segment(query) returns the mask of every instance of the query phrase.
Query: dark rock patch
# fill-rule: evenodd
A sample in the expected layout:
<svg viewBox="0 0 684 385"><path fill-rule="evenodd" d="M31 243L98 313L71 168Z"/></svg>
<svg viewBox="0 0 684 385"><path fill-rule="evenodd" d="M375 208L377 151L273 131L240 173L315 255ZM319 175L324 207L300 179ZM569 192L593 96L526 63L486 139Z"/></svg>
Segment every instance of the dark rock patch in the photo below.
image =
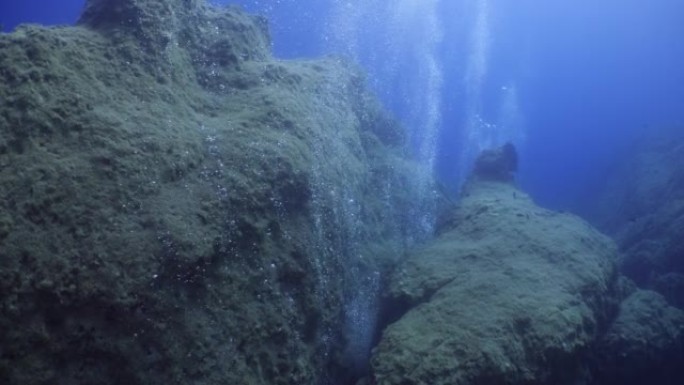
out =
<svg viewBox="0 0 684 385"><path fill-rule="evenodd" d="M595 383L603 385L631 385L654 384L671 385L680 384L684 376L684 312L667 304L663 296L655 292L646 290L636 290L621 303L619 313L607 332L601 339L597 347L597 360L594 364Z"/></svg>
<svg viewBox="0 0 684 385"><path fill-rule="evenodd" d="M684 232L684 164L680 161L684 156L684 138L674 130L667 130L661 133L654 133L635 144L629 152L625 154L620 164L606 179L605 183L599 190L598 199L586 209L587 215L597 226L615 238L622 252L621 271L641 287L659 292L673 305L684 308L684 247L680 237Z"/></svg>

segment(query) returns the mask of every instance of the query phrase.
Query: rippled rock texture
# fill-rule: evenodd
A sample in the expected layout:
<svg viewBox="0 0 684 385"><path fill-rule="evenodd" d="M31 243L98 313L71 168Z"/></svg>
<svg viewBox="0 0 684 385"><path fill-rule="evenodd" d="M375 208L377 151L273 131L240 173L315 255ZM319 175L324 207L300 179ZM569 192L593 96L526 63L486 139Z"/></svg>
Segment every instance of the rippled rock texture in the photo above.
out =
<svg viewBox="0 0 684 385"><path fill-rule="evenodd" d="M404 131L378 107L365 91L363 77L346 63L333 60L278 62L270 56L266 21L231 8L215 8L197 0L89 0L77 26L58 28L27 26L0 36L0 327L0 381L5 384L316 384L339 378L369 349L374 325L373 300L380 270L423 232L413 224L419 213L421 187L413 183L419 170L406 156Z"/></svg>

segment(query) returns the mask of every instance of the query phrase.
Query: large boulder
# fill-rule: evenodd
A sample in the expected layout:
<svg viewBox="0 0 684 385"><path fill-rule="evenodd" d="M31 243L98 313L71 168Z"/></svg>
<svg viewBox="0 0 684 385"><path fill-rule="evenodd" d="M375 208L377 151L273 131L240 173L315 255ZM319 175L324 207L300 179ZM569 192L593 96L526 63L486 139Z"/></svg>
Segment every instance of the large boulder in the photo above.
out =
<svg viewBox="0 0 684 385"><path fill-rule="evenodd" d="M386 328L373 354L372 365L374 381L379 385L442 384L573 384L587 372L583 361L615 312L616 248L613 242L573 215L549 211L536 206L530 198L509 182L510 167L504 165L493 179L489 167L485 168L486 175L475 174L470 181L455 218L456 226L426 246L413 252L397 268L389 282L386 294L389 309L397 319ZM506 150L493 153L503 156Z"/></svg>
<svg viewBox="0 0 684 385"><path fill-rule="evenodd" d="M488 180L496 180L504 182L513 182L518 166L518 157L516 147L511 143L507 143L501 147L485 150L478 156L475 162L472 178Z"/></svg>
<svg viewBox="0 0 684 385"><path fill-rule="evenodd" d="M677 308L670 306L662 295L648 290L636 290L621 303L618 316L602 338L595 351L596 358L593 371L596 383L603 385L640 385L647 384L674 385L684 383L684 320L684 312Z"/></svg>
<svg viewBox="0 0 684 385"><path fill-rule="evenodd" d="M339 60L279 61L271 58L264 20L231 8L212 7L199 0L89 0L78 26L54 28L23 26L13 33L0 35L0 334L0 384L319 384L363 363L369 353L376 318L373 306L379 285L378 274L409 242L425 235L417 220L422 198L414 182L421 171L406 155L407 144L401 127L383 112L365 90L363 77L355 68Z"/></svg>

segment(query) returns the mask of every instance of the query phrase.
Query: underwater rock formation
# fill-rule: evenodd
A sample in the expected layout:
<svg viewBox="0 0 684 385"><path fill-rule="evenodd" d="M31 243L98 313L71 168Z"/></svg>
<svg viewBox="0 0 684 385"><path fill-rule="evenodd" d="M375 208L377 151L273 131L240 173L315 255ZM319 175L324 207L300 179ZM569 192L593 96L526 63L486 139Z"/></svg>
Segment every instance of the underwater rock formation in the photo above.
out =
<svg viewBox="0 0 684 385"><path fill-rule="evenodd" d="M587 354L610 322L617 308L616 283L616 248L613 242L576 217L539 208L528 197L505 178L490 179L474 176L470 180L457 213L456 226L426 246L411 253L397 268L390 280L386 293L388 308L396 312L396 320L385 329L371 359L374 382L380 385L408 384L574 384L585 375ZM503 150L484 153L488 164L506 164Z"/></svg>
<svg viewBox="0 0 684 385"><path fill-rule="evenodd" d="M670 385L681 384L684 376L684 312L667 304L666 300L659 294L648 290L636 290L621 303L619 314L597 346L596 359L593 371L596 383L604 385L634 385L651 384Z"/></svg>
<svg viewBox="0 0 684 385"><path fill-rule="evenodd" d="M587 208L588 216L601 229L615 238L621 250L622 258L620 262L621 271L643 288L654 290L664 295L670 304L684 309L684 244L681 239L684 231L684 140L680 130L666 131L659 133L651 133L652 137L640 140L624 158L619 168L606 178L606 184L600 189L595 204Z"/></svg>
<svg viewBox="0 0 684 385"><path fill-rule="evenodd" d="M0 330L0 382L4 384L322 384L365 358L350 355L368 354L374 328L373 297L377 292L376 274L413 241L425 235L414 221L421 198L412 183L420 169L408 158L403 130L383 112L365 90L362 75L348 64L334 59L315 61L279 61L271 58L265 21L231 8L216 8L198 0L89 0L77 27L24 26L0 37Z"/></svg>
<svg viewBox="0 0 684 385"><path fill-rule="evenodd" d="M518 160L517 151L512 143L508 143L500 147L483 151L478 157L475 162L472 178L491 180L496 180L504 182L510 182L514 180L514 175L517 171L518 165Z"/></svg>

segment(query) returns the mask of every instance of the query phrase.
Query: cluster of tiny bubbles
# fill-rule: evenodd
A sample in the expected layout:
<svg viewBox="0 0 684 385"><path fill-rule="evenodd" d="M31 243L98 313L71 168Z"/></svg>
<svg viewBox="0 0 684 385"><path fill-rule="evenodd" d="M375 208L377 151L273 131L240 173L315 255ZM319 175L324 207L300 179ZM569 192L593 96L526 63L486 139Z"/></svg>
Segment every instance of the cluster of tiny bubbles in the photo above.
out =
<svg viewBox="0 0 684 385"><path fill-rule="evenodd" d="M502 144L505 139L505 134L501 127L498 124L489 122L479 114L476 114L471 124L469 135L469 141L473 150L477 152L471 156L475 156L482 150Z"/></svg>
<svg viewBox="0 0 684 385"><path fill-rule="evenodd" d="M315 298L320 308L325 309L327 305L329 296L336 292L335 285L339 283L339 273L333 270L338 265L343 264L344 255L339 243L341 232L348 231L345 227L341 226L339 215L343 211L337 207L341 202L338 181L334 181L329 177L332 166L329 161L330 157L340 155L330 153L337 148L330 148L334 138L323 138L321 133L314 129L311 137L313 154L313 160L310 164L309 174L310 206L310 216L313 226L313 240L310 246L311 263L314 270L315 284ZM318 332L317 338L320 348L320 354L326 357L330 354L336 341L334 337L336 334L331 325L325 324ZM312 127L321 126L320 118L313 113L307 119L306 124ZM312 100L315 106L317 101Z"/></svg>
<svg viewBox="0 0 684 385"><path fill-rule="evenodd" d="M443 39L443 33L436 0L400 0L390 4L379 0L353 0L338 2L333 15L332 32L338 48L369 64L370 82L388 107L392 108L407 128L412 147L422 167L419 176L412 181L418 200L414 202L416 209L411 217L413 223L406 224L425 234L416 237L422 239L432 232L429 222L434 222L435 203L432 188L432 181L437 155L437 141L442 123L441 106L444 80L442 64L437 51ZM363 48L368 45L367 39L383 37L376 42L381 48L371 53ZM409 81L405 80L408 69L414 72Z"/></svg>
<svg viewBox="0 0 684 385"><path fill-rule="evenodd" d="M380 277L379 273L364 267L364 257L361 251L365 224L362 214L363 204L362 198L352 184L333 183L323 178L317 162L312 171L314 175L313 197L314 217L318 234L319 243L318 247L325 258L341 260L341 265L347 267L344 276L343 320L342 329L346 346L342 352L344 361L357 371L365 370L373 340L377 319L377 300L379 293ZM387 219L391 222L391 213L397 209L392 206L392 184L388 177L385 191L386 197L385 204L390 210ZM322 265L321 285L328 285L332 272ZM337 148L332 148L342 160L341 164L346 164L345 157L350 155L342 148ZM332 344L332 333L326 333L322 338L323 343ZM323 233L324 229L335 232L334 237ZM324 210L325 205L331 206L328 211ZM324 153L316 156L325 157Z"/></svg>
<svg viewBox="0 0 684 385"><path fill-rule="evenodd" d="M178 248L174 241L174 235L167 229L158 229L157 239L162 249L160 271L153 274L152 286L159 284L159 279L163 275L165 280L172 280L180 284L193 284L198 283L200 279L206 275L208 265L200 261L190 264L182 262L183 258L179 253ZM228 198L228 191L221 183L221 179L224 173L224 164L219 155L218 136L215 131L201 124L199 128L208 156L208 162L200 171L200 175L203 180L211 184L219 201L224 203ZM184 187L187 194L193 194L193 189L186 183ZM191 232L189 227L184 231Z"/></svg>
<svg viewBox="0 0 684 385"><path fill-rule="evenodd" d="M287 219L286 216L285 206L284 205L283 200L276 191L272 191L272 195L269 199L271 203L277 219L278 223L285 223ZM292 236L289 231L287 227L280 227L280 235L284 241L288 241L292 240ZM267 236L272 236L271 232L270 227L267 231Z"/></svg>
<svg viewBox="0 0 684 385"><path fill-rule="evenodd" d="M204 52L208 52L208 47L203 47L204 49L198 54L192 57L192 61L194 65L204 69L205 73L203 81L221 91L225 91L228 87L224 84L220 75L221 71L221 66L218 61L207 57ZM221 28L217 25L213 25L213 30L217 36L221 35Z"/></svg>
<svg viewBox="0 0 684 385"><path fill-rule="evenodd" d="M208 265L204 264L196 264L193 266L185 266L182 262L176 246L173 240L172 234L168 231L160 231L157 236L159 242L162 247L162 252L161 261L162 265L161 270L167 280L172 280L179 284L189 285L197 283L206 275ZM155 273L152 277L154 280L151 285L157 285L156 280L160 278L160 273Z"/></svg>
<svg viewBox="0 0 684 385"><path fill-rule="evenodd" d="M203 123L200 127L200 131L203 136L203 140L209 159L208 164L204 165L200 173L203 179L207 182L211 183L215 189L216 195L220 202L226 203L228 199L228 190L223 183L223 179L225 171L225 165L220 154L218 139L218 135L214 129L209 129Z"/></svg>
<svg viewBox="0 0 684 385"><path fill-rule="evenodd" d="M376 271L367 273L354 268L352 273L358 277L353 294L346 302L345 315L346 320L345 325L346 344L344 355L353 370L360 372L365 371L368 364L378 319L380 284L380 273Z"/></svg>

